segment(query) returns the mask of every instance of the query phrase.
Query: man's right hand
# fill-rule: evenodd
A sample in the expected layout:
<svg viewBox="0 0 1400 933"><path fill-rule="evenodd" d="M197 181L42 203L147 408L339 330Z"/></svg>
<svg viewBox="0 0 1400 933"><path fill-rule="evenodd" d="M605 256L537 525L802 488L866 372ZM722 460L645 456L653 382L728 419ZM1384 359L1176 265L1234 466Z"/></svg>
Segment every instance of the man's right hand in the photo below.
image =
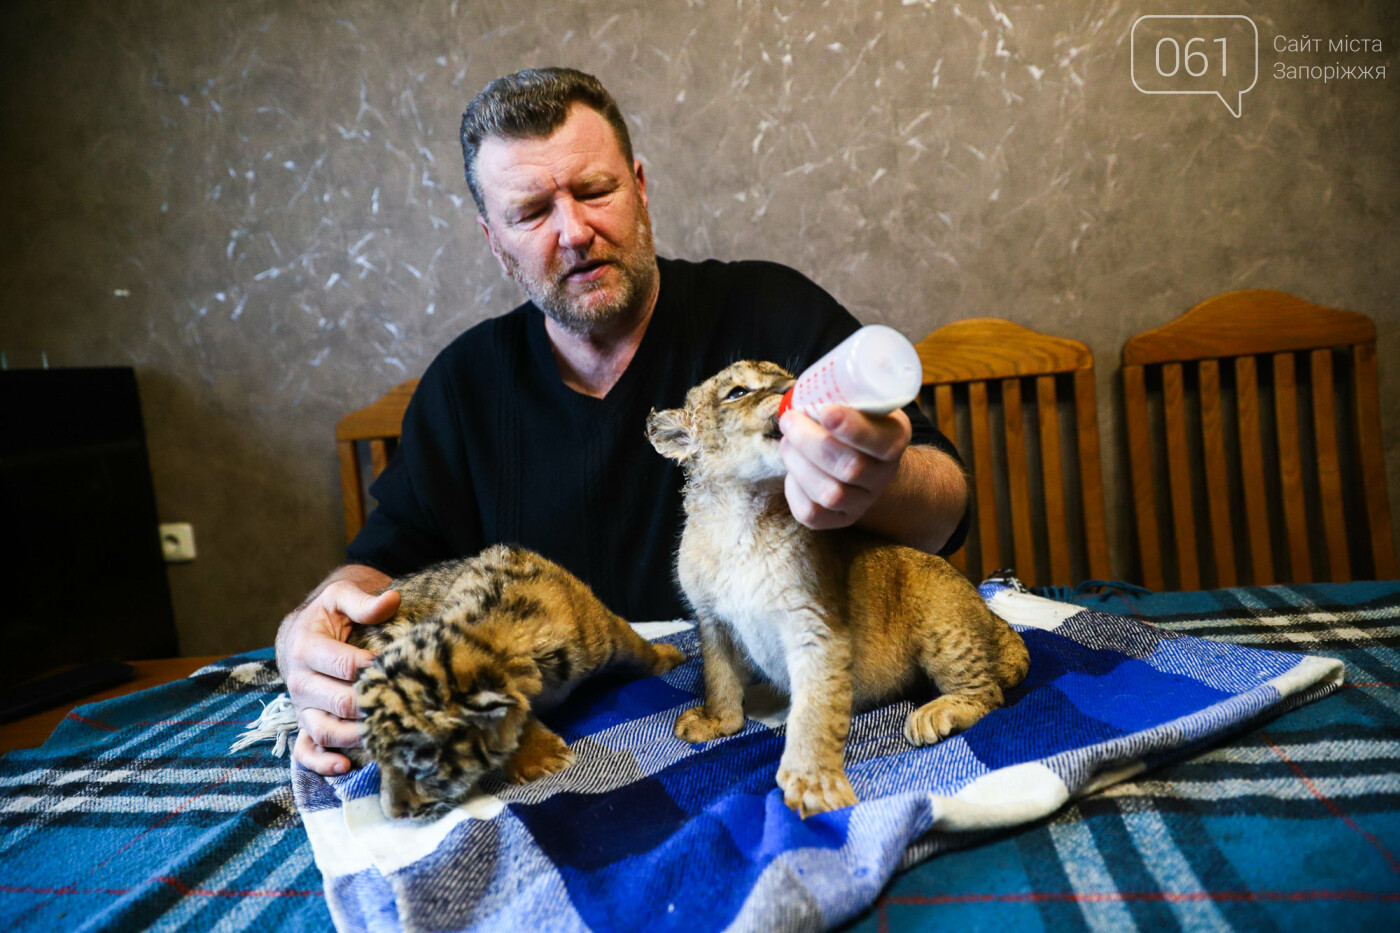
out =
<svg viewBox="0 0 1400 933"><path fill-rule="evenodd" d="M359 670L374 661L373 652L346 644L353 623L377 624L390 620L399 607L399 593L390 590L375 596L370 592L387 586L391 578L364 565L349 565L334 572L306 603L283 619L276 640L277 663L297 712L299 732L292 756L302 765L323 775L346 773L351 764L347 757L328 749L359 746L358 709L353 696L353 683Z"/></svg>

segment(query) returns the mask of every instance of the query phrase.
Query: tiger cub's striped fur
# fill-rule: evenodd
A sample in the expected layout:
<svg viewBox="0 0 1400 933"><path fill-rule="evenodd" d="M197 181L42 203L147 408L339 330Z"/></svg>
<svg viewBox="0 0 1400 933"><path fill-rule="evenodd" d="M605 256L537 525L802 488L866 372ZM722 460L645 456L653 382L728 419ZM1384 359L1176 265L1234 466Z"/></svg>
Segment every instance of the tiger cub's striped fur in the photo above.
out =
<svg viewBox="0 0 1400 933"><path fill-rule="evenodd" d="M500 767L507 779L518 784L562 770L574 759L565 742L536 719L535 710L558 701L581 679L605 667L625 666L640 674L662 674L679 664L683 655L671 645L649 643L599 601L588 586L558 565L533 552L516 547L494 546L469 559L445 562L389 584L402 595L399 612L385 625L355 626L349 640L380 655L359 675L354 692L362 713L363 751L351 757L374 759L380 766L382 807L391 817L436 815L463 799L485 772Z"/></svg>

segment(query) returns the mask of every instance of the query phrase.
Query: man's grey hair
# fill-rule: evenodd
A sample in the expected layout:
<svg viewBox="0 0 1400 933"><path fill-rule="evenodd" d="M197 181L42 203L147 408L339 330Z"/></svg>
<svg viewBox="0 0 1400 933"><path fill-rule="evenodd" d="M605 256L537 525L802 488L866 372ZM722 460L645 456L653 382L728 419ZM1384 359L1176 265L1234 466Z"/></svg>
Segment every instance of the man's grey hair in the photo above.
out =
<svg viewBox="0 0 1400 933"><path fill-rule="evenodd" d="M505 139L531 139L549 136L564 123L573 104L581 103L599 113L612 128L630 170L633 163L633 151L625 121L615 101L595 76L570 68L549 67L524 70L493 80L471 100L464 113L460 132L466 180L479 212L486 218L487 214L476 171L476 160L481 144L490 137Z"/></svg>

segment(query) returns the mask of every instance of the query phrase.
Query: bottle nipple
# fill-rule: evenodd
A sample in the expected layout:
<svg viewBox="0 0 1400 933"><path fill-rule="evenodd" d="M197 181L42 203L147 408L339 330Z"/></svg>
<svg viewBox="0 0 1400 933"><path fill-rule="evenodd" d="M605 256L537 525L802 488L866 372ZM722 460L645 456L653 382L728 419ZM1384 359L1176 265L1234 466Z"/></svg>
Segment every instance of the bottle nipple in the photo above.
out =
<svg viewBox="0 0 1400 933"><path fill-rule="evenodd" d="M779 420L792 406L792 402L795 385L787 390L781 397L778 413Z"/></svg>

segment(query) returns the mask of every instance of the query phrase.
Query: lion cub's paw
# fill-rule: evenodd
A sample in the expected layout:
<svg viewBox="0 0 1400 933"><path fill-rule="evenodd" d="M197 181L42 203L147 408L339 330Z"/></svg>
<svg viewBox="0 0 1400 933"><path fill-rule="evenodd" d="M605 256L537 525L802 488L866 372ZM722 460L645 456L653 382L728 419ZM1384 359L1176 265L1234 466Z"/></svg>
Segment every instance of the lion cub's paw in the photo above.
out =
<svg viewBox="0 0 1400 933"><path fill-rule="evenodd" d="M511 783L520 784L539 779L561 771L572 765L576 757L564 740L555 734L546 732L541 734L527 745L523 745L503 767L504 775Z"/></svg>
<svg viewBox="0 0 1400 933"><path fill-rule="evenodd" d="M937 698L910 713L906 720L904 732L906 739L915 746L925 746L934 744L951 735L969 728L989 711L986 705L961 696L945 695Z"/></svg>
<svg viewBox="0 0 1400 933"><path fill-rule="evenodd" d="M675 736L691 744L698 744L738 733L743 730L744 722L742 716L737 717L732 721L710 716L702 706L686 710L678 717L674 731Z"/></svg>
<svg viewBox="0 0 1400 933"><path fill-rule="evenodd" d="M653 665L653 675L661 675L667 673L685 661L684 653L673 646L666 644L654 644L657 656Z"/></svg>
<svg viewBox="0 0 1400 933"><path fill-rule="evenodd" d="M840 770L799 770L780 767L777 773L777 783L782 788L786 805L797 812L801 818L858 804L858 799L845 774Z"/></svg>

